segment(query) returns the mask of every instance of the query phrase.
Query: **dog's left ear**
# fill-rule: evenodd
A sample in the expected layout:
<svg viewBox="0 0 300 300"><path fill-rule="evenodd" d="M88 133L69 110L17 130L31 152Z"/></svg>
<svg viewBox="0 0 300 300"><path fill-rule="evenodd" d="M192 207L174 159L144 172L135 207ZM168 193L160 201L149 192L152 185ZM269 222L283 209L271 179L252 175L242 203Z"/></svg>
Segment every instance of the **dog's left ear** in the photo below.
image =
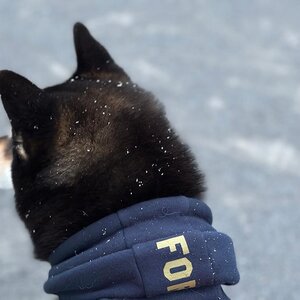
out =
<svg viewBox="0 0 300 300"><path fill-rule="evenodd" d="M4 107L13 127L21 127L25 129L30 129L33 121L41 116L40 105L41 101L44 97L44 92L27 79L11 71L4 70L0 72L0 93L3 104Z"/></svg>
<svg viewBox="0 0 300 300"><path fill-rule="evenodd" d="M77 58L77 70L74 75L80 75L86 73L101 73L106 72L128 77L124 70L118 66L105 48L98 42L94 39L88 30L84 25L80 23L76 23L74 26L74 39L75 47Z"/></svg>

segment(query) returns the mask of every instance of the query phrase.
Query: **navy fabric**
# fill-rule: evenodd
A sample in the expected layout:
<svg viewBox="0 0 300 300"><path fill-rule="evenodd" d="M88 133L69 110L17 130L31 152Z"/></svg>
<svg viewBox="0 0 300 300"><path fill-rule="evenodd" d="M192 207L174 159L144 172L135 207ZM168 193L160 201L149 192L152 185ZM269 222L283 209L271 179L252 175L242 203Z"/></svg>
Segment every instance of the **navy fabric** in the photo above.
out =
<svg viewBox="0 0 300 300"><path fill-rule="evenodd" d="M57 294L61 300L124 299L195 299L228 299L221 288L221 284L231 285L239 282L239 275L236 265L233 243L228 236L215 230L212 226L212 215L210 209L204 202L194 199L181 196L156 199L136 204L104 218L75 234L57 248L51 255L49 259L52 266L49 276L44 288L47 293Z"/></svg>

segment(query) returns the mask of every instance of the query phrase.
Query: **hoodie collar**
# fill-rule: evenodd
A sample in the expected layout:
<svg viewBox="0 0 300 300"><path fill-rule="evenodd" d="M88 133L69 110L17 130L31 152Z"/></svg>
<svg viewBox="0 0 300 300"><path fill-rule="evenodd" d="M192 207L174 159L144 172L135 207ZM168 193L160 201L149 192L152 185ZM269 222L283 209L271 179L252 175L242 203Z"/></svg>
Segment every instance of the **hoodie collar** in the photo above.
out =
<svg viewBox="0 0 300 300"><path fill-rule="evenodd" d="M220 284L230 285L239 282L239 275L236 265L234 250L231 239L225 234L217 232L212 226L212 216L211 211L205 203L196 199L181 196L156 199L136 204L128 208L123 209L92 224L71 237L58 247L51 255L49 259L52 266L49 276L44 288L47 293L56 294L63 300L110 299L143 299L147 298L160 299L173 299L180 294L187 299L228 299L221 290ZM208 298L209 292L213 297Z"/></svg>

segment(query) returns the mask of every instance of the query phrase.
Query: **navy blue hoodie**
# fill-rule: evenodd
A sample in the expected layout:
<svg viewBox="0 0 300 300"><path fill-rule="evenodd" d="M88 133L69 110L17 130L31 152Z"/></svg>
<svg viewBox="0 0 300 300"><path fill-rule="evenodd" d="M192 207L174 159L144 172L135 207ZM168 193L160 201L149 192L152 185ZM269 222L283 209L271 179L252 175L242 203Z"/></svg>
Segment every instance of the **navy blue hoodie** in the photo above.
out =
<svg viewBox="0 0 300 300"><path fill-rule="evenodd" d="M52 266L49 276L44 288L47 293L57 294L61 300L126 299L154 299L159 300L170 299L175 300L186 299L209 300L228 299L221 288L221 284L231 285L239 282L239 275L236 265L233 243L227 235L217 232L212 226L212 216L211 211L207 205L201 201L181 196L157 199L139 203L110 215L87 227L71 237L58 247L51 255L49 259Z"/></svg>

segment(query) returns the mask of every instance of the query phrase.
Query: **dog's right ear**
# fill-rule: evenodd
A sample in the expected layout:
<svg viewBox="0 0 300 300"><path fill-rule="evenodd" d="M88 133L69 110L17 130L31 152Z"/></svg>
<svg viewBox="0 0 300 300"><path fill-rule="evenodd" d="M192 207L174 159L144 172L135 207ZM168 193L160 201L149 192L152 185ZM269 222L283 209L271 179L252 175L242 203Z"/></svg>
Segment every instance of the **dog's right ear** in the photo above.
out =
<svg viewBox="0 0 300 300"><path fill-rule="evenodd" d="M0 71L0 93L3 104L4 107L13 127L20 127L28 129L32 126L32 122L38 119L40 110L40 103L44 95L44 92L27 79L11 71L3 70L5 71Z"/></svg>
<svg viewBox="0 0 300 300"><path fill-rule="evenodd" d="M77 58L77 70L74 75L80 75L86 73L103 73L103 72L116 74L128 77L124 70L118 66L108 52L100 43L95 40L88 30L84 25L80 23L76 23L74 26L74 39L75 47Z"/></svg>

